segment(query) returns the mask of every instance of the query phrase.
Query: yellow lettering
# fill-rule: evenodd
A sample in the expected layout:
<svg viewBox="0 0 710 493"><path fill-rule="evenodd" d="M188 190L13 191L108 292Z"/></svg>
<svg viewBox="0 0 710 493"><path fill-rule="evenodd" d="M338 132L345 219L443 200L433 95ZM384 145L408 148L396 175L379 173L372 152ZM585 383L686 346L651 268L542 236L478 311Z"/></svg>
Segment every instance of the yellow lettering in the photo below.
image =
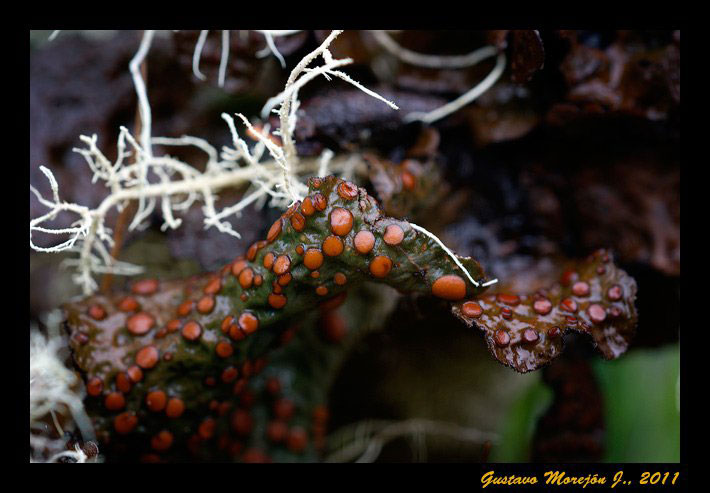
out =
<svg viewBox="0 0 710 493"><path fill-rule="evenodd" d="M482 488L485 488L491 483L493 474L494 474L494 471L489 471L482 476L481 481L483 485Z"/></svg>
<svg viewBox="0 0 710 493"><path fill-rule="evenodd" d="M546 484L555 484L562 485L562 481L565 475L565 473L560 471L555 471L553 474L552 470L544 473L544 476L547 477Z"/></svg>

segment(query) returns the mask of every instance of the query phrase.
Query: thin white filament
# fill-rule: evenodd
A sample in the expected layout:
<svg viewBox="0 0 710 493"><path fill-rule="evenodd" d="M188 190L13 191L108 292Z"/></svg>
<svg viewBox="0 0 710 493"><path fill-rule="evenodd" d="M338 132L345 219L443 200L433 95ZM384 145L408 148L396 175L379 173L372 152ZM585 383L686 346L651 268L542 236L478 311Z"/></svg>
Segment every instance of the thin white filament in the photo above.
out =
<svg viewBox="0 0 710 493"><path fill-rule="evenodd" d="M151 111L147 95L146 86L140 71L140 67L146 57L151 45L154 34L154 30L146 30L145 32L138 51L129 64L131 74L139 102L139 111L141 122L141 137L140 137L142 148L148 157L152 157L152 152L150 142L152 120Z"/></svg>
<svg viewBox="0 0 710 493"><path fill-rule="evenodd" d="M270 50L279 61L282 68L286 68L286 63L283 57L278 50L275 44L272 34L267 31L264 31L263 34L265 37L267 45Z"/></svg>
<svg viewBox="0 0 710 493"><path fill-rule="evenodd" d="M472 102L491 87L501 76L505 68L506 58L504 53L500 53L497 58L496 64L491 72L477 85L458 98L433 111L427 113L417 112L413 112L405 116L404 121L421 121L427 123L431 123L441 119L457 111L461 108Z"/></svg>
<svg viewBox="0 0 710 493"><path fill-rule="evenodd" d="M206 80L206 76L200 72L199 67L200 60L202 52L209 30L201 30L199 37L197 41L193 55L192 63L192 67L193 73L198 79L203 81Z"/></svg>
<svg viewBox="0 0 710 493"><path fill-rule="evenodd" d="M468 278L477 288L481 285L475 280L473 278L468 271L458 259L458 257L435 235L424 228L415 224L410 222L412 228L423 233L435 241L446 253L465 274Z"/></svg>
<svg viewBox="0 0 710 493"><path fill-rule="evenodd" d="M493 46L485 46L465 55L428 55L415 52L407 49L398 44L386 31L372 31L373 36L385 49L402 60L410 64L426 68L443 69L456 69L469 67L477 64L487 58L494 56L498 53L498 49Z"/></svg>
<svg viewBox="0 0 710 493"><path fill-rule="evenodd" d="M219 69L219 86L224 88L224 84L226 75L226 70L229 54L229 30L222 30L222 44L221 57Z"/></svg>

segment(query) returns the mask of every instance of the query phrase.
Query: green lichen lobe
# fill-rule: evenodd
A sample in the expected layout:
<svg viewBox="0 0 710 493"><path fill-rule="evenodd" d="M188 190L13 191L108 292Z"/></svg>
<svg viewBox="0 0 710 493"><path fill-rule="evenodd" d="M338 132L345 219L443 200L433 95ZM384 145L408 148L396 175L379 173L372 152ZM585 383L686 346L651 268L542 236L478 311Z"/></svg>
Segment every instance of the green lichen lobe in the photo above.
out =
<svg viewBox="0 0 710 493"><path fill-rule="evenodd" d="M347 290L368 281L388 284L402 292L455 300L482 292L433 238L414 229L409 222L384 216L375 199L351 183L332 176L310 179L308 196L288 209L272 226L265 240L254 243L246 253L218 271L180 281L156 281L150 290L133 288L133 292L94 296L65 305L74 360L90 390L86 403L100 437L107 443L139 442L144 450L164 446L167 433L178 443L194 443L211 439L212 434L244 434L244 413L233 415L255 367L263 367L264 359L277 345L280 334L316 309L338 302ZM458 258L475 280L485 281L485 273L474 259ZM164 394L170 404L157 408L149 403L156 392ZM364 246L356 240L358 233L367 231L374 241ZM195 438L194 430L200 426L204 436ZM213 417L216 408L227 415ZM156 357L144 357L148 348ZM203 421L220 417L215 423Z"/></svg>

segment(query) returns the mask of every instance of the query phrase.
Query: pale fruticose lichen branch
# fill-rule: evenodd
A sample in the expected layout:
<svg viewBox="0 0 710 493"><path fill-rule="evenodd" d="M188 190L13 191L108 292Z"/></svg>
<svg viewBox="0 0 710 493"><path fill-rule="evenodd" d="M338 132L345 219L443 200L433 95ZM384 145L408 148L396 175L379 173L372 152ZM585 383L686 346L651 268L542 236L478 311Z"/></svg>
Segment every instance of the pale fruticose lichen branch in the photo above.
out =
<svg viewBox="0 0 710 493"><path fill-rule="evenodd" d="M399 59L409 64L421 67L435 69L458 69L471 67L487 59L497 55L496 64L489 74L480 82L472 88L454 100L441 107L426 113L420 112L413 112L405 116L404 121L421 121L429 124L439 120L457 111L472 102L494 85L500 77L504 71L506 62L505 54L493 46L484 46L470 53L463 55L428 55L412 51L403 47L393 39L387 31L371 31L374 38L384 49Z"/></svg>
<svg viewBox="0 0 710 493"><path fill-rule="evenodd" d="M495 443L500 439L496 433L457 425L453 423L416 418L402 421L369 420L348 425L332 433L328 439L331 450L325 462L354 462L367 463L374 462L379 456L385 445L397 438L410 437L415 443L414 452L419 460L425 460L426 452L425 436L429 435L449 438L460 441L481 444L488 442Z"/></svg>
<svg viewBox="0 0 710 493"><path fill-rule="evenodd" d="M264 57L271 53L279 60L282 68L286 68L286 64L285 60L277 48L274 39L275 37L292 35L301 32L300 30L258 30L256 31L264 35L267 45L265 48L256 54L257 57Z"/></svg>
<svg viewBox="0 0 710 493"><path fill-rule="evenodd" d="M497 48L491 45L485 46L467 54L461 55L431 55L414 52L403 47L393 39L387 31L376 30L371 32L376 41L384 48L392 54L403 61L410 64L426 68L439 69L457 69L471 67L490 57L497 55L499 51Z"/></svg>
<svg viewBox="0 0 710 493"><path fill-rule="evenodd" d="M220 87L224 87L226 76L226 69L229 56L229 42L230 44L229 35L229 30L223 30L222 33L221 54L221 58L219 68L218 80L218 84Z"/></svg>
<svg viewBox="0 0 710 493"><path fill-rule="evenodd" d="M266 47L262 50L256 53L257 57L262 58L271 53L276 57L283 68L287 67L283 57L276 47L274 39L275 37L292 35L301 32L300 30L255 30L264 36L266 43ZM230 30L222 30L221 53L218 77L218 86L224 87L226 75L226 70L229 57ZM193 74L197 78L202 81L206 80L206 76L200 72L199 65L202 53L209 31L210 30L201 30L193 52L192 65Z"/></svg>
<svg viewBox="0 0 710 493"><path fill-rule="evenodd" d="M281 136L286 157L291 158L296 157L295 146L289 129L295 117L295 107L299 89L311 80L322 74L328 79L328 75L335 75L370 95L382 101L393 109L399 109L394 103L369 90L340 71L332 70L335 68L352 63L352 59L334 60L328 48L337 36L342 33L342 30L334 30L317 49L304 57L294 68L289 76L284 90L278 95L269 99L262 110L261 115L262 119L266 118L276 105L280 103L280 108L278 112L281 128ZM308 65L319 56L323 56L324 65L315 69L307 69Z"/></svg>
<svg viewBox="0 0 710 493"><path fill-rule="evenodd" d="M203 81L206 80L206 76L200 72L199 68L199 64L201 57L202 52L209 30L201 30L193 53L192 63L192 67L193 73L198 79Z"/></svg>
<svg viewBox="0 0 710 493"><path fill-rule="evenodd" d="M351 61L334 60L326 48L342 31L333 31L319 48L304 57L292 72L280 101L281 130L272 134L268 126L256 128L242 114L238 116L258 143L251 149L239 135L230 115L222 114L231 132L233 147L225 146L221 153L204 139L187 135L177 138L151 136L151 111L145 84L139 70L149 51L154 32L146 30L137 53L129 65L138 97L141 128L140 143L124 126L119 129L116 160L111 162L98 147L96 135L79 137L86 147L73 149L84 157L93 174L92 182L102 181L109 193L96 209L60 200L59 184L50 170L43 166L39 167L49 181L52 196L49 200L31 185L30 190L47 209L47 213L30 221L30 247L41 252L75 252L78 257L66 259L65 264L77 268L73 278L87 296L96 290L95 274L135 275L142 272L142 267L113 259L110 250L114 243L111 230L105 224L107 214L114 208L120 211L132 201L138 201L139 205L128 231L144 228L158 206L163 221L162 229L175 229L181 225L180 215L198 201L202 203L205 228L214 227L221 232L240 237L225 218L240 214L249 204L263 204L267 198L270 206L284 208L303 197L306 190L304 179L317 171L350 174L360 160L353 160L351 156L333 156L327 152L319 159L298 159L292 135L296 125L299 89L319 74L337 76L382 99L335 69ZM208 161L204 171L167 154L154 155L153 146L193 146L207 154ZM219 211L216 206L219 191L228 188L246 186L242 200ZM57 245L44 247L35 243L32 233L44 233L68 237ZM60 214L74 214L77 218L68 228L52 228L51 224ZM308 65L321 54L325 63L322 67L307 69ZM264 159L266 150L272 159Z"/></svg>
<svg viewBox="0 0 710 493"><path fill-rule="evenodd" d="M36 327L30 326L30 413L29 417L30 433L30 462L56 462L63 458L82 463L91 461L81 448L77 447L72 451L67 450L63 432L78 429L86 440L95 440L92 425L83 405L83 398L79 376L65 365L64 360L67 355L66 341L61 334L62 314L58 309L47 313L43 320L46 330L46 336ZM55 433L46 433L47 422L51 422L55 429Z"/></svg>
<svg viewBox="0 0 710 493"><path fill-rule="evenodd" d="M416 112L412 112L405 116L405 121L421 121L425 123L432 123L445 117L457 111L461 108L471 103L495 84L504 71L506 62L505 54L502 51L497 57L495 66L492 70L484 79L471 89L454 100L441 107L426 113Z"/></svg>

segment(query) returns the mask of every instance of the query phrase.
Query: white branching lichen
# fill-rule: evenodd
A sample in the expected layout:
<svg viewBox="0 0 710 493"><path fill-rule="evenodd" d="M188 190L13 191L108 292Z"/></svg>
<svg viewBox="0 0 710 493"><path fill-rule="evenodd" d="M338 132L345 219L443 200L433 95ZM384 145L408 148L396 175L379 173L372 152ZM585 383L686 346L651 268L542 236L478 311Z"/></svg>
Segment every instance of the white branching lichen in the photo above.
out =
<svg viewBox="0 0 710 493"><path fill-rule="evenodd" d="M34 250L46 252L75 252L79 256L67 260L64 264L77 268L73 279L88 295L97 289L96 274L136 275L142 271L141 267L117 260L109 253L114 244L111 230L105 223L108 212L115 208L120 211L136 200L138 207L129 226L129 231L145 228L157 207L163 220L162 229L176 229L182 224L179 215L201 201L205 227L214 227L224 233L239 237L226 218L237 215L249 205L270 197L269 206L284 208L301 199L307 189L303 181L317 171L348 174L357 163L349 156L334 157L326 152L322 159L298 159L292 135L296 125L299 89L319 74L336 76L380 99L385 100L334 68L349 64L352 60L334 60L327 47L343 31L333 31L318 48L308 55L293 69L280 99L271 103L270 109L279 103L281 130L271 133L268 127L256 128L241 114L237 115L258 143L252 150L240 136L230 115L222 114L231 132L233 147L225 146L220 153L204 139L187 135L177 138L151 137L151 110L140 68L150 49L155 32L145 31L139 50L129 64L138 100L140 123L140 144L125 127L121 127L118 139L116 160L112 163L98 147L96 135L79 137L87 147L74 149L84 157L93 174L93 182L101 180L111 193L95 208L62 201L58 184L51 171L43 166L39 167L48 179L52 193L52 199L45 198L33 186L29 187L41 204L50 209L47 213L30 221L30 245ZM170 155L154 155L153 146L194 146L207 154L208 161L204 172ZM228 187L248 187L241 201L217 211L217 192ZM42 247L34 243L32 235L38 232L69 237L62 242L50 247ZM52 228L50 223L63 211L78 216L69 228ZM321 55L325 65L311 69L307 66ZM266 150L272 159L262 159Z"/></svg>
<svg viewBox="0 0 710 493"><path fill-rule="evenodd" d="M65 430L78 428L86 441L94 439L92 428L82 402L81 387L78 376L65 365L66 341L60 334L61 313L54 311L44 317L48 335L44 335L35 327L30 327L30 445L31 451L30 462L55 462L62 458L69 458L77 462L87 462L87 455L78 447L73 451L67 450L63 435Z"/></svg>
<svg viewBox="0 0 710 493"><path fill-rule="evenodd" d="M420 67L436 69L458 69L471 67L487 59L497 55L496 64L492 70L481 82L454 100L437 109L427 112L413 112L405 116L404 121L420 121L430 124L454 113L472 102L494 85L504 71L506 62L505 54L494 46L485 46L465 55L428 55L415 52L407 49L398 44L387 31L371 31L374 38L385 50L404 62Z"/></svg>
<svg viewBox="0 0 710 493"><path fill-rule="evenodd" d="M495 66L489 74L480 82L468 91L457 98L441 107L426 113L416 112L409 113L404 119L406 121L421 121L425 123L432 123L454 113L463 107L471 103L495 84L505 70L506 59L505 54L502 52L498 54Z"/></svg>
<svg viewBox="0 0 710 493"><path fill-rule="evenodd" d="M286 63L283 57L277 48L274 39L275 37L292 35L301 32L300 30L255 30L264 36L266 43L266 47L255 54L259 59L267 56L271 53L277 58L282 68L286 68ZM218 75L218 83L219 87L224 87L227 65L229 57L230 30L222 30L221 53ZM197 40L193 54L192 63L192 68L194 76L202 81L206 81L206 76L199 71L199 64L204 46L210 30L201 30Z"/></svg>
<svg viewBox="0 0 710 493"><path fill-rule="evenodd" d="M269 53L273 54L279 61L282 68L286 68L286 64L285 60L277 48L273 37L293 35L302 31L298 30L258 30L258 32L264 35L267 45L264 49L256 54L257 57L263 57L268 56Z"/></svg>
<svg viewBox="0 0 710 493"><path fill-rule="evenodd" d="M200 72L199 68L199 64L201 57L202 52L209 30L201 30L193 53L192 63L192 67L193 73L198 79L203 81L206 80L206 76Z"/></svg>
<svg viewBox="0 0 710 493"><path fill-rule="evenodd" d="M387 31L371 31L372 34L376 41L389 52L406 63L420 67L436 69L458 69L471 67L490 57L497 55L499 51L497 48L491 45L485 46L465 55L429 55L416 52L407 49L403 47L393 39Z"/></svg>
<svg viewBox="0 0 710 493"><path fill-rule="evenodd" d="M151 108L141 68L150 50L155 32L147 29L129 67L138 99L140 134L135 137L126 127L120 127L117 143L117 155L112 163L99 148L96 135L79 137L85 147L72 149L84 157L93 174L92 183L101 182L109 191L105 199L94 208L61 200L58 183L49 167L39 166L49 183L52 197L46 198L32 185L29 189L49 212L30 220L30 248L42 252L74 252L76 256L63 263L76 269L73 279L87 296L97 289L96 274L134 275L142 272L142 267L117 260L110 252L114 244L113 232L105 223L111 210L123 211L132 202L138 203L128 231L146 228L151 215L160 214L163 230L180 228L183 215L196 203L201 203L205 228L215 227L220 232L240 237L227 219L239 215L247 207L253 204L284 208L303 198L307 190L304 179L313 175L337 174L351 180L355 170L367 165L357 153L337 156L327 148L319 158L301 159L297 154L293 134L296 127L300 89L319 76L340 78L396 110L395 104L363 86L338 69L352 63L352 59L335 60L328 48L342 31L333 30L318 48L304 57L292 70L283 91L266 102L261 114L265 121L272 111L279 115L280 129L272 132L268 124L252 124L243 114L236 115L256 143L251 149L239 134L233 116L222 114L232 138L231 146L225 146L219 151L207 141L196 136L152 137ZM51 437L63 434L62 421L79 429L84 440L93 439L91 426L82 404L81 386L74 372L67 368L61 356L65 343L58 331L61 314L51 313L45 324L49 329L47 337L33 328L30 343L30 462L55 462L66 457L79 463L92 461L80 447L66 451L66 441ZM424 421L414 421L397 424L386 423L355 435L362 437L341 450L331 459L373 461L385 443L396 436L429 433L452 435L472 442L496 438L492 434ZM505 67L505 56L499 53L495 68L478 86L444 107L424 115L410 114L408 118L432 122L469 103L496 82ZM438 63L448 67L467 66L491 55L490 50L438 62L396 47L381 37L381 42L403 60L424 65ZM201 150L208 158L203 171L166 153L155 155L153 146L157 149L188 146ZM218 193L225 188L239 188L245 191L240 201L217 210ZM199 70L200 57L209 31L201 31L193 54L192 69L198 80L207 78ZM265 36L268 50L285 66L285 61L276 48L274 37L293 35L293 31L258 31ZM222 31L222 53L219 72L220 87L224 84L229 53L229 30ZM423 228L413 224L416 230L432 237L466 274L473 284L479 286L452 252L435 236ZM33 232L62 236L60 243L47 247L38 246L33 239ZM77 218L68 228L51 227L58 215L71 213ZM308 68L320 56L323 63L319 66ZM57 433L46 433L50 422Z"/></svg>
<svg viewBox="0 0 710 493"><path fill-rule="evenodd" d="M224 84L226 76L226 71L229 54L230 43L229 38L229 30L223 30L222 33L221 54L221 58L219 68L218 83L220 87L224 87Z"/></svg>
<svg viewBox="0 0 710 493"><path fill-rule="evenodd" d="M268 197L270 206L284 208L303 198L307 189L303 179L313 174L339 173L350 179L360 160L352 156L333 157L332 151L326 150L320 160L299 160L292 135L296 127L299 90L320 75L340 78L396 110L396 105L352 79L338 68L352 63L351 59L335 60L328 48L342 31L334 29L317 49L305 56L292 70L283 91L266 102L261 114L264 120L273 111L279 115L280 129L272 133L267 126L257 130L242 114L237 115L258 144L251 150L239 135L231 115L223 114L232 136L233 147L224 147L220 153L204 139L187 135L178 138L152 137L152 116L145 83L141 74L141 67L150 49L155 32L147 30L135 55L129 65L138 100L140 123L140 144L125 127L121 127L117 145L117 159L112 163L98 148L96 135L80 137L87 147L73 150L84 156L93 173L93 181L102 180L110 193L96 209L60 200L58 183L48 168L40 167L50 183L52 200L45 199L32 185L31 190L50 211L30 221L30 246L38 252L78 252L78 258L67 259L63 265L75 267L74 281L81 286L85 295L94 292L98 286L94 274L136 275L142 272L142 267L114 259L110 252L114 244L112 232L104 223L108 212L114 208L121 211L134 199L139 204L129 226L128 231L144 229L159 203L163 230L178 228L182 222L178 215L185 212L197 201L202 202L205 228L214 227L221 232L240 237L226 218L237 215L252 203L262 205ZM194 146L207 154L208 161L204 172L167 154L159 156L153 155L153 146ZM426 121L440 118L462 99L471 100L493 84L500 73L490 75L469 94L421 118ZM221 210L216 210L217 192L225 188L249 186L240 201ZM50 247L40 247L33 242L32 232L68 236L65 241ZM47 225L63 211L79 216L69 228L53 228ZM205 78L199 71L199 57L208 32L201 30L193 59L193 70L198 78ZM223 46L220 76L222 82L228 54L228 31L223 31ZM292 34L297 31L261 31L271 42L273 36ZM324 64L314 68L308 66L320 56ZM460 266L455 256L443 246L449 256ZM261 160L266 150L272 159ZM496 67L502 72L504 59ZM472 282L477 285L466 270L462 268Z"/></svg>
<svg viewBox="0 0 710 493"><path fill-rule="evenodd" d="M445 437L459 441L477 444L482 444L487 441L493 443L497 442L499 438L496 433L479 430L475 428L463 427L453 423L418 418L401 421L368 420L351 424L337 430L330 435L328 440L331 451L325 462L349 462L370 463L376 460L386 444L398 438L410 438L413 443L413 450L416 461L425 461L427 451L425 439L426 435Z"/></svg>

